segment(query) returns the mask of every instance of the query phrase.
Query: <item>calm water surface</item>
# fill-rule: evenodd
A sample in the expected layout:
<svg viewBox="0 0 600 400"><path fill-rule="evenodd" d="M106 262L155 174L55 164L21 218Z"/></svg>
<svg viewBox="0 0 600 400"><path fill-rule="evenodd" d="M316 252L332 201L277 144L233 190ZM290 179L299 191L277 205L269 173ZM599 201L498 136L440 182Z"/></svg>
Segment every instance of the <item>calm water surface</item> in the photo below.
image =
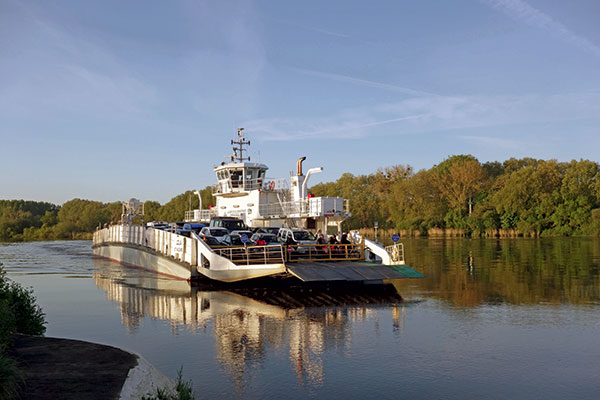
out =
<svg viewBox="0 0 600 400"><path fill-rule="evenodd" d="M0 244L0 259L10 278L32 288L47 316L47 335L93 341L121 347L139 353L172 378L181 366L185 378L192 380L198 398L394 398L433 398L454 399L479 398L600 399L600 241L595 239L491 240L415 240L405 241L408 263L428 276L424 279L404 280L395 284L406 303L395 306L359 305L286 309L228 292L208 292L111 262L92 258L90 241Z"/></svg>

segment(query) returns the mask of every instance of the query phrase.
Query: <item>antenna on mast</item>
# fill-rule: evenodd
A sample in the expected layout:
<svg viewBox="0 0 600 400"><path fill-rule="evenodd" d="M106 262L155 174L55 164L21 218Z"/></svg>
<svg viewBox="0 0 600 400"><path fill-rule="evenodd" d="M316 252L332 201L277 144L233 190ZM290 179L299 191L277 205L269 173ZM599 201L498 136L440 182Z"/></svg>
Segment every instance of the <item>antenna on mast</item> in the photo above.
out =
<svg viewBox="0 0 600 400"><path fill-rule="evenodd" d="M246 160L250 162L250 157L243 157L243 151L247 151L243 146L250 146L250 141L245 139L243 136L243 132L244 128L238 128L237 133L238 137L238 141L231 140L231 145L238 145L233 147L234 154L230 156L232 162L242 162Z"/></svg>

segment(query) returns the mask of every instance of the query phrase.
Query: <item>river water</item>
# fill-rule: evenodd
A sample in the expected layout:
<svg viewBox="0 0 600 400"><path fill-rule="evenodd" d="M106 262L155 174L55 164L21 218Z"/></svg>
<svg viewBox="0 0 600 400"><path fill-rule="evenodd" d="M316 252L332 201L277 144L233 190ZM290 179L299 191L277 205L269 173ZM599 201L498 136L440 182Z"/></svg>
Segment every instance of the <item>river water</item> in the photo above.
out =
<svg viewBox="0 0 600 400"><path fill-rule="evenodd" d="M600 399L600 239L571 238L567 239L465 240L414 239L405 241L407 263L427 276L423 279L408 279L394 283L405 302L391 305L350 303L342 306L281 307L229 292L199 290L189 285L92 257L91 242L81 241L0 244L0 260L11 279L32 288L48 320L46 335L98 342L137 352L172 378L183 367L183 377L192 381L197 398L299 399L304 398L432 398L455 399L485 398Z"/></svg>

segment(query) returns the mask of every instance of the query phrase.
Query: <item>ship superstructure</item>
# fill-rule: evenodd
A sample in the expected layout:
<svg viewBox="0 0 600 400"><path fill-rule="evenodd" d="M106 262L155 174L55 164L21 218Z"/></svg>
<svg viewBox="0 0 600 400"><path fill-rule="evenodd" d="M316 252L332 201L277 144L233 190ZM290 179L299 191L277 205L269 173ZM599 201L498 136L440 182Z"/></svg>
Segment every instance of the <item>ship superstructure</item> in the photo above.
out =
<svg viewBox="0 0 600 400"><path fill-rule="evenodd" d="M213 194L216 200L216 206L209 210L198 209L186 212L185 220L191 222L207 222L213 216L222 216L239 217L250 227L280 227L285 226L325 231L328 226L336 226L339 233L343 221L350 216L348 200L340 197L314 197L309 194L307 185L311 175L322 171L323 167L311 168L304 175L302 163L307 157L301 157L297 161L295 174L291 174L289 181L283 178L271 178L267 177L268 165L251 162L250 157L243 156L251 142L243 136L243 128L238 128L237 140L232 140L233 152L228 161L214 167L217 180L217 184L213 186Z"/></svg>

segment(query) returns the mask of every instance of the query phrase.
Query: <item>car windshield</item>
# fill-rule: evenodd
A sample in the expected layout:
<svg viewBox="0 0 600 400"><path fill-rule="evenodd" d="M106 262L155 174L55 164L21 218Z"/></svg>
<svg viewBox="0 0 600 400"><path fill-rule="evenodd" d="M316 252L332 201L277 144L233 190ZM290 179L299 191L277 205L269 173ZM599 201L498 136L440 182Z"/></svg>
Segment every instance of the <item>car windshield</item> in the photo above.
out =
<svg viewBox="0 0 600 400"><path fill-rule="evenodd" d="M314 235L310 232L306 231L294 231L293 234L295 240L315 240L315 239Z"/></svg>
<svg viewBox="0 0 600 400"><path fill-rule="evenodd" d="M236 235L232 235L230 236L229 237L229 242L233 245L242 245L244 244L241 239L240 236Z"/></svg>
<svg viewBox="0 0 600 400"><path fill-rule="evenodd" d="M245 230L246 228L245 224L241 221L223 221L223 226L229 230L231 231L236 230Z"/></svg>
<svg viewBox="0 0 600 400"><path fill-rule="evenodd" d="M217 239L211 236L206 236L205 238L205 242L210 246L217 246L221 244Z"/></svg>
<svg viewBox="0 0 600 400"><path fill-rule="evenodd" d="M229 233L228 232L226 229L220 228L211 228L210 231L211 235L217 237L221 237Z"/></svg>
<svg viewBox="0 0 600 400"><path fill-rule="evenodd" d="M259 232L271 233L272 234L277 235L278 231L279 233L279 228L273 227L262 227L264 228L259 228Z"/></svg>

